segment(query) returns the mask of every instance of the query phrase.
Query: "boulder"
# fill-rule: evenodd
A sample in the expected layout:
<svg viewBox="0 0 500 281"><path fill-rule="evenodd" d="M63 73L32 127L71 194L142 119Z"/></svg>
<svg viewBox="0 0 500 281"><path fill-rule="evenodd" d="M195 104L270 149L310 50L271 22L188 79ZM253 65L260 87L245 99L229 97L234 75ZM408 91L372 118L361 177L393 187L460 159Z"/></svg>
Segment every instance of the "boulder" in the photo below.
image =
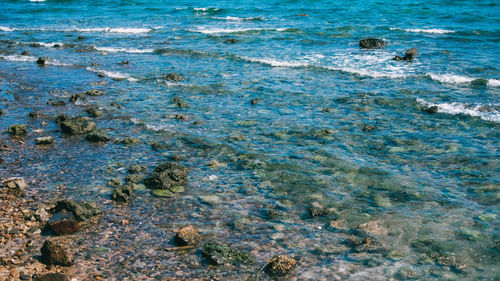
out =
<svg viewBox="0 0 500 281"><path fill-rule="evenodd" d="M393 60L400 61L402 60L407 61L412 61L418 54L418 52L416 48L412 48L412 49L407 50L404 56L403 57L399 56L395 56L393 59Z"/></svg>
<svg viewBox="0 0 500 281"><path fill-rule="evenodd" d="M249 264L254 263L255 257L249 253L239 250L234 248L229 245L215 242L209 242L203 245L201 254L212 264L216 265L231 264L235 265L244 264Z"/></svg>
<svg viewBox="0 0 500 281"><path fill-rule="evenodd" d="M175 245L176 244L180 246L192 245L196 245L200 242L201 237L196 227L192 225L191 225L184 227L179 230L174 238Z"/></svg>
<svg viewBox="0 0 500 281"><path fill-rule="evenodd" d="M78 222L75 218L73 214L64 209L56 213L49 219L48 224L55 233L59 235L71 234L79 231L80 227Z"/></svg>
<svg viewBox="0 0 500 281"><path fill-rule="evenodd" d="M63 240L50 239L45 241L41 249L41 261L48 265L55 265L70 266L74 263L72 254L69 252L69 248Z"/></svg>
<svg viewBox="0 0 500 281"><path fill-rule="evenodd" d="M380 39L372 38L366 38L361 40L360 39L359 44L360 48L365 49L381 49L385 47L386 46L386 42Z"/></svg>
<svg viewBox="0 0 500 281"><path fill-rule="evenodd" d="M87 221L92 218L98 216L102 214L101 208L94 202L87 202L83 201L81 202L77 202L70 200L62 200L57 202L53 212L58 212L64 210L71 212L74 216L79 222L83 222Z"/></svg>
<svg viewBox="0 0 500 281"><path fill-rule="evenodd" d="M96 143L100 143L107 142L111 140L112 139L108 137L105 132L100 130L96 130L87 134L85 138L90 142Z"/></svg>
<svg viewBox="0 0 500 281"><path fill-rule="evenodd" d="M73 117L73 118L63 121L60 123L60 127L64 134L65 133L71 135L76 135L85 134L93 131L97 129L96 123L91 121L88 117Z"/></svg>
<svg viewBox="0 0 500 281"><path fill-rule="evenodd" d="M43 66L47 64L50 60L48 57L39 57L37 61L37 64L41 66Z"/></svg>
<svg viewBox="0 0 500 281"><path fill-rule="evenodd" d="M26 125L20 124L16 124L14 125L10 125L8 129L9 134L14 137L23 137L27 136L27 131L28 133L27 127Z"/></svg>
<svg viewBox="0 0 500 281"><path fill-rule="evenodd" d="M296 264L296 260L286 255L277 255L272 258L272 259L268 261L265 267L265 271L271 275L283 276L290 272L295 266Z"/></svg>
<svg viewBox="0 0 500 281"><path fill-rule="evenodd" d="M163 75L163 78L169 81L177 82L185 80L183 79L185 78L181 75L177 73L171 72L173 73L167 73Z"/></svg>
<svg viewBox="0 0 500 281"><path fill-rule="evenodd" d="M133 193L133 189L130 185L126 185L126 186L119 188L117 188L113 189L111 197L111 199L117 202L127 202L131 200L132 198Z"/></svg>
<svg viewBox="0 0 500 281"><path fill-rule="evenodd" d="M4 190L17 196L24 194L24 192L28 186L27 185L23 177L15 177L14 178L10 178L3 181L2 184L4 188Z"/></svg>
<svg viewBox="0 0 500 281"><path fill-rule="evenodd" d="M39 275L35 275L33 278L34 281L70 281L70 278L66 275L62 273L47 273L49 274Z"/></svg>
<svg viewBox="0 0 500 281"><path fill-rule="evenodd" d="M187 184L188 178L188 169L176 163L169 162L160 165L154 169L153 173L150 174L145 180L145 184L147 188L154 189L167 189L171 190L178 186L183 186Z"/></svg>

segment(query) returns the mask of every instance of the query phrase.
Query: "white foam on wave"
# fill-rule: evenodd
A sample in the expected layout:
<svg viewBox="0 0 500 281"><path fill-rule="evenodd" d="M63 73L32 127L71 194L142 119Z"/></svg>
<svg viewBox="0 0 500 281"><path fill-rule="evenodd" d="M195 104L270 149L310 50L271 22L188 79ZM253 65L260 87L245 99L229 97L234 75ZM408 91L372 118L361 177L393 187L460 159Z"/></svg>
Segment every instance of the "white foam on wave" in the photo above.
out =
<svg viewBox="0 0 500 281"><path fill-rule="evenodd" d="M470 83L476 80L482 78L476 78L458 75L452 74L443 74L427 73L428 76L433 80L438 81L442 83L455 84L465 84ZM500 80L494 79L486 79L487 81L487 86L492 87L500 87Z"/></svg>
<svg viewBox="0 0 500 281"><path fill-rule="evenodd" d="M50 43L44 42L23 42L23 44L31 45L33 44L37 44L42 46L45 47L49 48L57 46L63 46L64 43L58 42L48 42Z"/></svg>
<svg viewBox="0 0 500 281"><path fill-rule="evenodd" d="M116 79L122 79L134 82L138 80L132 77L128 74L123 73L115 71L110 71L102 70L90 67L87 67L86 70L96 73L105 75L105 76Z"/></svg>
<svg viewBox="0 0 500 281"><path fill-rule="evenodd" d="M94 46L95 49L102 52L113 52L132 53L153 53L154 51L154 49L140 49L132 48L112 47L102 47Z"/></svg>
<svg viewBox="0 0 500 281"><path fill-rule="evenodd" d="M97 28L69 28L65 29L43 28L15 28L0 26L0 31L10 32L15 31L40 31L63 32L95 32L116 33L133 34L137 34L148 33L154 29L148 28L131 28L123 27L113 28L109 27Z"/></svg>
<svg viewBox="0 0 500 281"><path fill-rule="evenodd" d="M36 57L31 56L13 55L7 55L5 56L0 56L0 58L1 58L8 61L17 62L35 62L39 59ZM51 59L48 61L44 63L48 65L61 66L67 67L70 66L74 66L71 64L64 63L57 61L59 60Z"/></svg>
<svg viewBox="0 0 500 281"><path fill-rule="evenodd" d="M16 29L8 27L2 26L0 26L0 31L8 32L15 31Z"/></svg>
<svg viewBox="0 0 500 281"><path fill-rule="evenodd" d="M258 58L242 56L239 56L239 58L247 61L252 62L259 63L275 67L305 67L310 65L306 62L298 61L289 61L279 60L271 58Z"/></svg>
<svg viewBox="0 0 500 281"><path fill-rule="evenodd" d="M261 31L284 31L288 28L213 28L199 27L201 28L193 29L188 29L188 31L206 34L214 34L233 33L243 32L254 31L256 32Z"/></svg>
<svg viewBox="0 0 500 281"><path fill-rule="evenodd" d="M466 115L474 117L478 117L485 121L500 122L500 111L497 109L493 109L493 107L499 107L500 105L481 105L483 104L474 105L463 103L458 102L444 103L434 103L426 101L422 99L418 98L417 102L427 107L437 107L438 112L443 113L455 115L460 114Z"/></svg>
<svg viewBox="0 0 500 281"><path fill-rule="evenodd" d="M31 2L44 2L47 0L28 0Z"/></svg>
<svg viewBox="0 0 500 281"><path fill-rule="evenodd" d="M390 30L398 30L407 32L420 33L442 34L452 33L456 33L455 32L454 30L438 29L434 28L428 29L419 29L421 28L413 29L408 29L394 28L390 28Z"/></svg>
<svg viewBox="0 0 500 281"><path fill-rule="evenodd" d="M199 11L205 11L212 10L217 11L220 9L218 8L211 8L197 7L199 8L195 8L192 10Z"/></svg>
<svg viewBox="0 0 500 281"><path fill-rule="evenodd" d="M248 21L259 20L263 20L266 18L262 17L241 17L227 16L225 17L212 17L210 18L219 20L234 21Z"/></svg>

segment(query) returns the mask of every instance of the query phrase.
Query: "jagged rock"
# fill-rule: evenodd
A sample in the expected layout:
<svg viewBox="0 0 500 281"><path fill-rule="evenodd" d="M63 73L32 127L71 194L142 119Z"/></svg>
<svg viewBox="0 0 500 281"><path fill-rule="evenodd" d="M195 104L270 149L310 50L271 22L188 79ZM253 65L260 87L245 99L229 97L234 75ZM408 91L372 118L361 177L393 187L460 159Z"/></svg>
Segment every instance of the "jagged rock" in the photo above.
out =
<svg viewBox="0 0 500 281"><path fill-rule="evenodd" d="M81 93L87 96L99 96L106 95L106 92L103 92L96 89L92 89L94 90L89 90L85 92Z"/></svg>
<svg viewBox="0 0 500 281"><path fill-rule="evenodd" d="M73 214L64 209L59 212L55 213L48 222L48 224L55 233L59 235L70 234L74 233L79 231L80 227L78 222L75 218Z"/></svg>
<svg viewBox="0 0 500 281"><path fill-rule="evenodd" d="M14 125L10 125L8 129L8 131L11 136L18 137L23 137L27 136L27 131L28 133L27 127L26 125L20 124L16 124Z"/></svg>
<svg viewBox="0 0 500 281"><path fill-rule="evenodd" d="M150 174L145 180L145 184L148 188L153 189L168 189L173 191L172 189L177 186L184 186L187 182L188 169L175 163L168 162L160 165L154 169L153 173Z"/></svg>
<svg viewBox="0 0 500 281"><path fill-rule="evenodd" d="M34 276L33 280L36 281L70 281L70 278L64 274L60 273L49 273L47 274Z"/></svg>
<svg viewBox="0 0 500 281"><path fill-rule="evenodd" d="M248 253L234 248L229 245L215 242L207 242L203 247L201 252L202 256L208 259L211 263L215 265L230 264L236 265L243 264L250 264L255 261L255 257Z"/></svg>
<svg viewBox="0 0 500 281"><path fill-rule="evenodd" d="M365 49L380 49L385 47L386 46L386 42L380 39L372 38L366 38L361 40L360 39L359 44L360 48Z"/></svg>
<svg viewBox="0 0 500 281"><path fill-rule="evenodd" d="M78 100L83 101L87 98L86 97L83 93L76 93L78 94L74 94L70 97L69 101L73 103L77 102Z"/></svg>
<svg viewBox="0 0 500 281"><path fill-rule="evenodd" d="M399 56L395 56L393 59L393 60L400 61L402 60L407 61L412 61L418 54L418 52L416 48L412 48L412 49L407 50L404 56L403 57Z"/></svg>
<svg viewBox="0 0 500 281"><path fill-rule="evenodd" d="M81 202L77 202L70 200L62 200L57 202L53 212L58 212L62 210L66 210L72 213L78 221L83 222L87 221L92 218L101 215L102 211L100 207L94 202L87 202L83 201Z"/></svg>
<svg viewBox="0 0 500 281"><path fill-rule="evenodd" d="M89 140L87 141L97 143L102 142L107 142L111 140L112 139L108 137L104 131L96 130L97 131L90 132L90 133L86 135L86 140Z"/></svg>
<svg viewBox="0 0 500 281"><path fill-rule="evenodd" d="M3 181L2 184L4 188L4 190L17 196L24 194L24 192L28 186L27 185L23 177L15 177L14 178L10 178Z"/></svg>
<svg viewBox="0 0 500 281"><path fill-rule="evenodd" d="M295 266L296 264L296 260L286 255L277 255L272 258L272 259L268 261L265 267L265 271L271 275L274 275L283 276L290 272Z"/></svg>
<svg viewBox="0 0 500 281"><path fill-rule="evenodd" d="M163 75L163 78L169 81L177 82L185 80L183 79L185 78L181 75L177 73L171 72L173 73L167 73Z"/></svg>
<svg viewBox="0 0 500 281"><path fill-rule="evenodd" d="M66 245L64 240L59 240L53 239L51 240L46 240L43 245L41 249L41 261L48 265L56 265L69 266L73 264L73 257L69 250L67 245Z"/></svg>
<svg viewBox="0 0 500 281"><path fill-rule="evenodd" d="M73 118L63 121L60 123L60 127L64 133L71 135L75 135L84 134L91 132L97 129L96 123L91 121L88 117L73 117Z"/></svg>
<svg viewBox="0 0 500 281"><path fill-rule="evenodd" d="M130 174L134 174L146 171L146 166L140 165L133 165L128 169L130 170L128 170Z"/></svg>
<svg viewBox="0 0 500 281"><path fill-rule="evenodd" d="M122 144L127 145L134 145L139 143L142 142L138 139L130 137L128 137L124 138L121 142Z"/></svg>
<svg viewBox="0 0 500 281"><path fill-rule="evenodd" d="M174 238L174 242L178 245L181 246L192 245L196 245L200 242L201 237L198 231L195 226L191 225L184 227L179 230Z"/></svg>
<svg viewBox="0 0 500 281"><path fill-rule="evenodd" d="M117 202L127 202L131 200L132 198L133 193L133 189L130 185L126 185L126 186L119 188L117 188L113 189L111 197L112 199L113 200Z"/></svg>
<svg viewBox="0 0 500 281"><path fill-rule="evenodd" d="M40 137L35 139L35 143L38 145L47 145L54 144L55 141L54 138L55 137L49 136L45 137Z"/></svg>

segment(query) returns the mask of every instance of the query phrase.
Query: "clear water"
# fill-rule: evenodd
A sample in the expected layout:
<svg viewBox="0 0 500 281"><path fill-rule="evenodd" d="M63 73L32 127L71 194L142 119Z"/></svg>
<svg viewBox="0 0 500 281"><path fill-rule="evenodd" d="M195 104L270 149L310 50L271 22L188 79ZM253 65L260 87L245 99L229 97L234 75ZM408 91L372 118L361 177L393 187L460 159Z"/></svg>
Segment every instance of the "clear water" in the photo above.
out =
<svg viewBox="0 0 500 281"><path fill-rule="evenodd" d="M91 253L107 261L101 270L107 278L137 277L164 278L181 274L168 268L181 268L185 277L222 276L235 279L255 273L262 266L215 269L197 265L200 256L195 252L180 255L156 249L171 246L168 240L175 228L192 222L209 238L252 249L262 264L277 252L300 257L300 264L293 278L300 280L378 280L414 278L424 280L498 280L499 273L500 133L500 67L497 60L500 43L500 3L493 1L305 1L135 1L2 1L0 20L0 75L17 82L17 106L6 107L15 101L8 95L0 106L7 112L0 120L2 129L13 123L27 123L32 129L41 128L39 120L28 119L27 112L36 109L52 117L62 112L78 115L85 106L96 104L107 112L97 123L114 138L139 137L143 143L129 148L119 144L92 145L78 138L58 138L56 148L39 151L25 150L27 157L12 160L11 168L0 169L40 180L39 189L51 193L57 184L66 184L65 196L101 200L109 213L95 233L106 232L117 235L129 248L110 241L108 236L84 242L91 248L97 243L111 252ZM130 164L145 164L150 170L173 155L182 156L181 163L191 169L188 191L174 200L157 198L145 191L139 192L133 206L116 206L107 201L111 189L105 185L110 178L124 177ZM347 239L364 237L354 230L367 221L380 225L381 231L368 233L380 247L376 251L359 251L345 244ZM93 88L109 91L107 96L88 99L85 103L61 108L46 105L47 101L67 98L70 94ZM358 41L365 37L383 38L389 44L382 50L359 50ZM327 217L309 218L306 210L315 200L333 211ZM416 60L410 63L391 60L413 46L420 52ZM160 74L177 71L187 79L181 82L166 82ZM215 195L222 201L215 206L206 205L198 196ZM40 55L54 59L47 67L38 67L35 62ZM179 109L170 100L178 96L190 105ZM133 222L125 226L116 226L116 221L124 215ZM206 166L212 159L228 165L217 169ZM234 227L234 220L249 219L246 227ZM278 210L283 216L269 218L269 209ZM330 227L330 221L342 221L345 228ZM45 130L56 133L57 126L50 121ZM425 113L424 108L437 105L437 113ZM175 114L186 114L188 121L176 121ZM165 143L162 149L151 150L151 143ZM365 125L377 126L372 132L363 130ZM90 257L85 262L91 265L99 262ZM31 56L19 56L22 50L30 51ZM234 45L223 41L231 38L238 40Z"/></svg>

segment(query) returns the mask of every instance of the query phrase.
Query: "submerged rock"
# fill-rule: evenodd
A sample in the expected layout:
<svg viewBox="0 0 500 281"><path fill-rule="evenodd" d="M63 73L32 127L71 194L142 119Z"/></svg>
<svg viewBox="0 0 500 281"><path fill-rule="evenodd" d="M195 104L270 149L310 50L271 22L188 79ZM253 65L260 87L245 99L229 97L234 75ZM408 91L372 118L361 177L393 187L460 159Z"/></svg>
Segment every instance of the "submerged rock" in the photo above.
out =
<svg viewBox="0 0 500 281"><path fill-rule="evenodd" d="M26 125L20 124L16 124L14 125L10 125L8 129L8 131L11 136L18 137L23 137L27 136L27 131L28 133L27 127Z"/></svg>
<svg viewBox="0 0 500 281"><path fill-rule="evenodd" d="M80 227L78 222L75 218L73 214L64 209L56 213L49 219L48 224L55 233L59 235L71 234L79 231Z"/></svg>
<svg viewBox="0 0 500 281"><path fill-rule="evenodd" d="M177 73L173 72L171 73L167 73L162 76L165 79L169 81L177 82L185 80L184 79L184 77Z"/></svg>
<svg viewBox="0 0 500 281"><path fill-rule="evenodd" d="M179 230L174 238L175 245L176 244L180 246L192 245L196 245L200 242L201 237L196 227L192 225L191 225L184 227Z"/></svg>
<svg viewBox="0 0 500 281"><path fill-rule="evenodd" d="M295 266L296 264L296 260L286 255L276 255L269 261L267 263L265 267L265 271L271 275L274 275L283 276L290 272Z"/></svg>
<svg viewBox="0 0 500 281"><path fill-rule="evenodd" d="M249 264L254 263L255 257L249 253L239 250L234 248L229 245L215 242L207 242L203 247L201 252L202 256L208 259L211 263L215 265L230 264L236 265L243 264Z"/></svg>
<svg viewBox="0 0 500 281"><path fill-rule="evenodd" d="M13 194L17 196L23 195L27 187L28 187L23 177L15 177L14 178L10 178L3 181L2 184L4 188L4 191Z"/></svg>
<svg viewBox="0 0 500 281"><path fill-rule="evenodd" d="M66 275L62 273L47 273L49 274L39 275L35 275L33 278L34 281L70 281L70 278Z"/></svg>
<svg viewBox="0 0 500 281"><path fill-rule="evenodd" d="M362 129L365 132L369 132L373 131L377 129L377 127L373 125L367 124L368 125L364 125Z"/></svg>
<svg viewBox="0 0 500 281"><path fill-rule="evenodd" d="M54 211L57 212L64 210L71 212L78 221L83 222L87 221L92 218L101 215L102 211L100 207L94 202L86 202L84 201L80 202L76 202L72 200L62 200L57 202Z"/></svg>
<svg viewBox="0 0 500 281"><path fill-rule="evenodd" d="M76 135L85 134L93 131L97 129L96 123L91 121L88 117L74 117L70 119L63 121L60 123L60 127L64 133L71 135Z"/></svg>
<svg viewBox="0 0 500 281"><path fill-rule="evenodd" d="M88 133L85 138L90 142L97 143L102 143L107 142L111 140L112 139L108 137L105 132L100 130L98 130Z"/></svg>
<svg viewBox="0 0 500 281"><path fill-rule="evenodd" d="M328 214L326 209L318 202L313 202L311 206L308 209L308 211L311 217L313 217L324 216Z"/></svg>
<svg viewBox="0 0 500 281"><path fill-rule="evenodd" d="M59 240L53 239L51 240L46 240L43 245L41 249L41 261L48 265L56 265L69 266L73 264L73 257L64 241L65 240Z"/></svg>
<svg viewBox="0 0 500 281"><path fill-rule="evenodd" d="M90 117L95 118L102 116L104 112L103 111L98 109L99 108L90 108L83 110L88 114L89 114Z"/></svg>
<svg viewBox="0 0 500 281"><path fill-rule="evenodd" d="M55 137L49 136L45 137L40 137L35 139L35 143L38 145L47 145L54 144L55 141L54 138Z"/></svg>
<svg viewBox="0 0 500 281"><path fill-rule="evenodd" d="M227 38L229 39L225 39L224 43L228 44L227 43L233 44L237 43L237 40L234 38Z"/></svg>
<svg viewBox="0 0 500 281"><path fill-rule="evenodd" d="M178 107L186 107L189 105L181 98L176 96L171 99L171 102Z"/></svg>
<svg viewBox="0 0 500 281"><path fill-rule="evenodd" d="M188 169L176 163L169 162L160 165L154 169L153 173L150 174L145 180L145 184L147 188L154 189L168 189L172 191L173 188L177 186L183 186L187 184L188 178Z"/></svg>
<svg viewBox="0 0 500 281"><path fill-rule="evenodd" d="M360 39L359 44L360 48L365 49L380 49L385 47L386 46L386 42L380 39L372 38L366 38L361 40Z"/></svg>
<svg viewBox="0 0 500 281"><path fill-rule="evenodd" d="M111 197L112 199L113 200L117 202L127 202L131 200L134 191L132 187L133 186L127 185L126 186L119 188L117 188L113 189Z"/></svg>
<svg viewBox="0 0 500 281"><path fill-rule="evenodd" d="M407 61L412 61L418 54L418 52L416 48L412 48L412 49L407 50L404 56L403 57L399 56L395 56L393 59L393 60L400 61L402 60Z"/></svg>

